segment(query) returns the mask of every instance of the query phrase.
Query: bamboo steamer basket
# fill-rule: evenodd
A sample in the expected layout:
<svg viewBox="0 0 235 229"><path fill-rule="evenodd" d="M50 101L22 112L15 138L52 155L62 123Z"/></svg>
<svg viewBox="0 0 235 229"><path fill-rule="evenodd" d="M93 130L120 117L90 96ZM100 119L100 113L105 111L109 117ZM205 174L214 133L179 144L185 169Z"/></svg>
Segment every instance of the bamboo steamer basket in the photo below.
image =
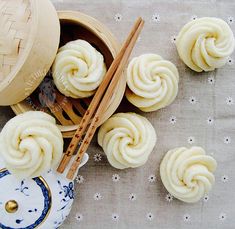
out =
<svg viewBox="0 0 235 229"><path fill-rule="evenodd" d="M56 11L50 1L46 0L1 0L0 3L0 80L0 105L9 105L17 103L23 100L35 90L45 76L44 72L48 71L53 61L57 51L59 43L59 39L60 29L58 17L56 15Z"/></svg>
<svg viewBox="0 0 235 229"><path fill-rule="evenodd" d="M70 41L78 39L83 39L87 41L103 54L107 68L110 66L114 58L117 54L120 48L119 44L115 38L105 26L95 19L89 16L79 12L69 11L59 11L58 15L60 22L61 29L60 40L60 46L61 46ZM42 110L52 115L57 119L58 125L61 130L64 137L69 138L73 136L80 122L82 117L90 103L91 98L83 99L73 99L63 96L55 87L48 84L48 80L52 79L49 73L46 78L47 79L45 85L41 84L39 87L53 88L54 100L48 103L44 106L41 106L40 97L41 91L38 89L25 100L21 102L11 106L14 112L18 114L31 110ZM126 80L124 74L121 75L117 88L113 92L111 103L107 104L107 108L100 121L99 125L103 124L115 111L119 105L123 97L126 86Z"/></svg>

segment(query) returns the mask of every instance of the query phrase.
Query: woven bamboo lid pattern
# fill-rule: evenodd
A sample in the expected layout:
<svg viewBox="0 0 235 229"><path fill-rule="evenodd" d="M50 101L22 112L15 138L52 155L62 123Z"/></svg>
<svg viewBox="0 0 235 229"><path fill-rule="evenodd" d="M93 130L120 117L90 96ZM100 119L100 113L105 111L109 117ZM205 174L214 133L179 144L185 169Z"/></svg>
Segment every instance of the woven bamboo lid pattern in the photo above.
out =
<svg viewBox="0 0 235 229"><path fill-rule="evenodd" d="M32 93L42 80L52 64L58 48L60 29L58 17L55 9L49 0L1 0L0 3L0 80L0 105L9 105L14 104L26 98L28 94ZM43 72L38 76L38 71ZM35 77L36 72L37 76Z"/></svg>
<svg viewBox="0 0 235 229"><path fill-rule="evenodd" d="M1 30L0 39L0 82L9 74L16 64L18 59L23 51L28 38L28 30L30 29L31 19L31 12L29 7L29 1L23 0L13 1L5 0L0 1L0 19L1 17L0 26Z"/></svg>

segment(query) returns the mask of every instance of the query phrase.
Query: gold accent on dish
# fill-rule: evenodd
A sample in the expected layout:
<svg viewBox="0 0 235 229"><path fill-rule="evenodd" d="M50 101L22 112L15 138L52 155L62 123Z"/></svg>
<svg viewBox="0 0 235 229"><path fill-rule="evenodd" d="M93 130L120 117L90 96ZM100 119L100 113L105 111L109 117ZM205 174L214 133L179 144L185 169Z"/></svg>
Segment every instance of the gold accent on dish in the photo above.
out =
<svg viewBox="0 0 235 229"><path fill-rule="evenodd" d="M47 183L44 178L40 176L41 177L38 177L42 182L48 191L48 193L50 201L50 206L46 216L43 220L36 228L37 228L42 224L45 222L49 215L51 210L52 202L52 198L51 191L48 184Z"/></svg>
<svg viewBox="0 0 235 229"><path fill-rule="evenodd" d="M17 212L18 208L19 208L18 203L14 200L10 200L6 202L5 206L5 210L9 213L13 213Z"/></svg>

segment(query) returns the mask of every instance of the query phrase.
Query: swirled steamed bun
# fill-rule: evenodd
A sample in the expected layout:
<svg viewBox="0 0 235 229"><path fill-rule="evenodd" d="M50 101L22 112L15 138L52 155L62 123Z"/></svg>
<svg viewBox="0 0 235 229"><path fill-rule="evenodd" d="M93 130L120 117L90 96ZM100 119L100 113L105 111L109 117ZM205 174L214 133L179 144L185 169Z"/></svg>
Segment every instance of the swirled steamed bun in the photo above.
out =
<svg viewBox="0 0 235 229"><path fill-rule="evenodd" d="M154 111L165 107L171 104L174 100L178 92L178 86L179 76L178 71L174 64L169 61L165 60L160 56L155 54L145 54L138 57L133 58L129 64L127 70L127 83L128 87L126 91L126 96L128 101L143 111L148 112Z"/></svg>
<svg viewBox="0 0 235 229"><path fill-rule="evenodd" d="M191 203L199 201L202 197L210 191L215 181L214 172L216 168L217 164L215 160L210 156L206 155L205 151L200 147L194 147L188 148L182 147L173 149L167 152L161 163L160 167L160 171L161 179L164 185L168 192L178 199L185 202Z"/></svg>
<svg viewBox="0 0 235 229"><path fill-rule="evenodd" d="M98 143L103 149L105 153L110 164L114 167L118 169L133 168L141 166L145 164L156 143L156 134L154 129L150 122L145 118L141 116L134 113L119 113L114 115L103 124L100 129L98 133Z"/></svg>
<svg viewBox="0 0 235 229"><path fill-rule="evenodd" d="M57 55L52 68L52 73L55 84L59 91L66 96L74 98L83 98L92 96L101 83L106 72L106 68L102 54L87 42L79 39L79 40L72 41L60 48Z"/></svg>
<svg viewBox="0 0 235 229"><path fill-rule="evenodd" d="M12 174L21 179L29 177L36 177L56 166L61 158L63 151L63 138L61 133L57 126L54 118L44 112L36 111L30 111L19 115L9 120L3 128L0 135L0 154L7 168Z"/></svg>
<svg viewBox="0 0 235 229"><path fill-rule="evenodd" d="M227 23L221 19L212 17L205 17L194 20L188 23L182 28L177 37L176 44L178 52L180 57L187 66L196 72L209 71L222 67L227 61L228 57L232 54L235 45L234 36L232 31Z"/></svg>

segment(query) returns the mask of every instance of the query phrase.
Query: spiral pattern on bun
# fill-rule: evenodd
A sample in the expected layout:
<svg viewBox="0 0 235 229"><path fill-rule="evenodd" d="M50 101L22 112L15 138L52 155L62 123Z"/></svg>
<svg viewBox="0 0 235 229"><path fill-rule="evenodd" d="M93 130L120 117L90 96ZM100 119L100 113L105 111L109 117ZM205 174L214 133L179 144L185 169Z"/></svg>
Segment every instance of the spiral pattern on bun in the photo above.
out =
<svg viewBox="0 0 235 229"><path fill-rule="evenodd" d="M44 112L36 111L30 111L19 115L9 120L3 128L0 137L0 153L8 170L13 174L19 178L22 179L29 177L36 177L56 166L61 158L63 151L63 138L61 133L57 126L54 118Z"/></svg>
<svg viewBox="0 0 235 229"><path fill-rule="evenodd" d="M210 191L215 180L213 173L215 171L217 164L215 160L210 156L206 155L204 150L200 147L193 147L189 149L182 147L168 151L162 161L160 167L160 171L161 179L165 187L171 195L182 201L190 203L196 202L201 199L204 195Z"/></svg>
<svg viewBox="0 0 235 229"><path fill-rule="evenodd" d="M173 102L178 92L178 86L179 76L178 71L174 64L169 61L165 60L160 56L155 54L145 54L138 57L132 59L128 66L127 71L127 81L128 87L126 91L126 96L130 103L131 103L137 107L141 110L147 112L154 111L167 106Z"/></svg>
<svg viewBox="0 0 235 229"><path fill-rule="evenodd" d="M102 81L104 76L106 72L106 67L104 63L104 59L101 53L99 52L87 42L79 39L79 40L72 41L60 48L53 65L52 69L52 73L55 84L59 91L66 96L74 98L83 98L92 96Z"/></svg>
<svg viewBox="0 0 235 229"><path fill-rule="evenodd" d="M188 23L182 28L177 37L176 44L178 52L180 57L187 66L193 70L197 72L206 71L211 71L216 68L220 68L226 63L229 56L233 53L235 43L233 33L227 23L221 19L212 17L205 17L194 20Z"/></svg>
<svg viewBox="0 0 235 229"><path fill-rule="evenodd" d="M133 168L138 167L145 164L156 143L156 134L154 129L150 122L145 118L141 116L134 113L119 113L114 115L103 124L100 129L98 135L98 144L102 147L104 151L107 156L109 163L114 167L118 169Z"/></svg>

